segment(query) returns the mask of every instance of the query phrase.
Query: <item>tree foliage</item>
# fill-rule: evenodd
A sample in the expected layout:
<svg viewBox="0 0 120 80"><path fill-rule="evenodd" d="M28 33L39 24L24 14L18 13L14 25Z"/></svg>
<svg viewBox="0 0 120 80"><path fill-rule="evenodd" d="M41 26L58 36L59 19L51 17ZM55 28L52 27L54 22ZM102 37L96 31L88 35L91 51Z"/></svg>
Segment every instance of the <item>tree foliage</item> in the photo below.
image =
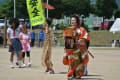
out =
<svg viewBox="0 0 120 80"><path fill-rule="evenodd" d="M0 5L0 17L5 17L5 16L9 17L13 17L14 15L14 1L13 3L14 0L9 1L11 0L7 0L7 1ZM19 18L23 17L22 18L28 17L27 9L26 4L26 0L16 0L16 17L21 17Z"/></svg>
<svg viewBox="0 0 120 80"><path fill-rule="evenodd" d="M6 1L6 2L0 5L0 17L11 16L12 12L12 8L13 7L9 6L8 7L9 1Z"/></svg>
<svg viewBox="0 0 120 80"><path fill-rule="evenodd" d="M118 7L116 3L116 0L108 0L110 1L106 0L97 0L96 3L96 9L95 14L98 16L106 18L111 18L115 9L118 9Z"/></svg>
<svg viewBox="0 0 120 80"><path fill-rule="evenodd" d="M64 16L64 15L69 16L73 14L77 14L87 16L89 16L89 12L90 14L92 7L91 9L90 0L49 0L49 4L55 7L55 10L49 10L49 16L51 17L60 18Z"/></svg>
<svg viewBox="0 0 120 80"><path fill-rule="evenodd" d="M62 1L63 0L49 0L49 4L55 7L55 9L53 10L49 10L49 16L53 18L61 18L64 14L64 7Z"/></svg>
<svg viewBox="0 0 120 80"><path fill-rule="evenodd" d="M55 7L55 10L49 10L49 16L53 18L60 18L64 15L68 16L74 14L74 13L82 15L80 14L82 14L86 16L88 16L91 11L90 12L91 6L90 8L91 4L90 6L90 0L49 0L49 4ZM14 10L13 12L14 6L13 2L14 3L13 1L15 0L7 0L6 2L1 5L0 6L0 17L8 16L9 17L13 17L13 14ZM28 17L27 9L26 4L26 0L16 0L16 7L17 17ZM46 0L43 0L41 1L46 2Z"/></svg>
<svg viewBox="0 0 120 80"><path fill-rule="evenodd" d="M115 10L114 14L115 18L120 18L120 10Z"/></svg>
<svg viewBox="0 0 120 80"><path fill-rule="evenodd" d="M88 16L91 11L91 9L90 0L62 0L64 7L64 14L69 16L69 15L73 14L77 14L81 15Z"/></svg>

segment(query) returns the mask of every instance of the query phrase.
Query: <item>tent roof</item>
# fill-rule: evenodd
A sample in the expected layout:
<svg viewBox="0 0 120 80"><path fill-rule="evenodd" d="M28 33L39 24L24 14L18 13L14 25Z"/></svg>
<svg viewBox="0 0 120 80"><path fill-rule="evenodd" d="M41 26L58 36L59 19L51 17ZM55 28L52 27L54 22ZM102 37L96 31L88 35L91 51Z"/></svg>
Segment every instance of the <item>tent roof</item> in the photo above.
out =
<svg viewBox="0 0 120 80"><path fill-rule="evenodd" d="M115 32L120 31L120 18L117 18L110 29L110 32Z"/></svg>

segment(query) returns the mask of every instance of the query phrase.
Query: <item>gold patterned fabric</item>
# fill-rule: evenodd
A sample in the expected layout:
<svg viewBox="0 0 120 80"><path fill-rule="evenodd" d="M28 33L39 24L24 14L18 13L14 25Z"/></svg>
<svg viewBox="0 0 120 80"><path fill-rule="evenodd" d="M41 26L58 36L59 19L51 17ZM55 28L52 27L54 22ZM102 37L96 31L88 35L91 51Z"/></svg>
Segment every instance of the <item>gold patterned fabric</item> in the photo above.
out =
<svg viewBox="0 0 120 80"><path fill-rule="evenodd" d="M69 67L69 71L67 75L69 77L73 75L77 78L77 77L81 77L82 76L83 68L82 66L85 65L83 64L88 62L86 61L85 63L86 58L86 55L85 58L82 57L85 52L87 52L87 50L86 46L87 48L86 44L85 39L80 39L79 41L79 36L81 36L76 33L75 34L75 36L74 33L75 31L73 31L72 30L71 35L74 35L74 36L75 37L71 36L71 39L76 39L74 40L75 42L73 44L76 44L74 45L75 47L71 49L70 48L66 48L65 46L66 52L66 56L63 57L63 64L68 65L69 65L70 69ZM70 30L66 30L64 31L65 39L67 39L66 36L67 38L67 34L71 33L67 31L69 31ZM69 44L67 43L69 42L71 45L72 43L72 41L68 40L68 41L66 41L65 45Z"/></svg>
<svg viewBox="0 0 120 80"><path fill-rule="evenodd" d="M44 42L43 50L42 57L42 66L45 67L46 67L45 61L47 58L47 62L49 66L49 68L52 68L53 65L51 61L51 51L52 47L51 49L52 45L52 32L51 31L46 34L45 35L46 37L44 38L46 38Z"/></svg>

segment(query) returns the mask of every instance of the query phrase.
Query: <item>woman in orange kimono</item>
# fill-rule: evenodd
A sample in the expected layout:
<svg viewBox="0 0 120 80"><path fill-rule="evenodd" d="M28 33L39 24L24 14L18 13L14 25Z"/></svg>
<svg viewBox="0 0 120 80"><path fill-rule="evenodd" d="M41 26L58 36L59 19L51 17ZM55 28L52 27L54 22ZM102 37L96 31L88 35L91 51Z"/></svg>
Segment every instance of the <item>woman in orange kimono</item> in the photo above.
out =
<svg viewBox="0 0 120 80"><path fill-rule="evenodd" d="M87 47L85 39L86 41L86 38L85 38L87 34L85 34L85 36L81 38L81 35L82 33L80 29L80 21L78 16L74 15L71 17L71 23L72 27L66 28L63 34L63 38L65 39L65 50L66 54L63 59L63 64L68 65L69 65L69 70L67 75L68 79L75 78L81 78L83 74L83 66L87 64L89 60Z"/></svg>

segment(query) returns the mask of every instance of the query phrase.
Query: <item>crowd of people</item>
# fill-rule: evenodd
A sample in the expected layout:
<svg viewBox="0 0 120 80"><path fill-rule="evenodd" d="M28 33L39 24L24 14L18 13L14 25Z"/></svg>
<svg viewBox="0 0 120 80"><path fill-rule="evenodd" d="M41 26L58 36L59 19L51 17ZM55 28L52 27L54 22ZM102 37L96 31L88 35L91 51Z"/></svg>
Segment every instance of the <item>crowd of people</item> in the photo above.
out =
<svg viewBox="0 0 120 80"><path fill-rule="evenodd" d="M84 75L86 75L88 74L87 65L89 61L89 53L94 59L94 57L90 52L88 49L89 48L90 40L89 34L87 31L83 26L81 26L79 17L78 15L74 15L72 16L71 17L71 25L70 27L66 27L63 33L63 38L65 41L65 46L64 50L65 54L63 57L63 64L69 66L69 68L67 76L69 79L76 78L80 78ZM29 67L31 66L30 55L31 47L35 46L34 45L35 39L35 35L34 31L30 33L27 30L24 24L24 23L19 26L19 21L15 18L14 18L10 20L10 25L11 25L7 30L7 37L9 45L9 52L11 53L10 58L10 67L13 68L14 68L13 61L14 54L16 55L17 59L17 64L19 68L29 66ZM47 68L45 70L46 73L54 74L53 65L52 60L51 62L52 50L52 38L53 34L51 30L50 31L50 26L52 22L52 20L50 19L46 19L46 23L44 23L44 30L42 29L39 33L39 37L38 41L39 43L39 47L43 47L42 58L41 62L43 67ZM25 62L25 55L26 55L28 59L28 63L26 65Z"/></svg>

